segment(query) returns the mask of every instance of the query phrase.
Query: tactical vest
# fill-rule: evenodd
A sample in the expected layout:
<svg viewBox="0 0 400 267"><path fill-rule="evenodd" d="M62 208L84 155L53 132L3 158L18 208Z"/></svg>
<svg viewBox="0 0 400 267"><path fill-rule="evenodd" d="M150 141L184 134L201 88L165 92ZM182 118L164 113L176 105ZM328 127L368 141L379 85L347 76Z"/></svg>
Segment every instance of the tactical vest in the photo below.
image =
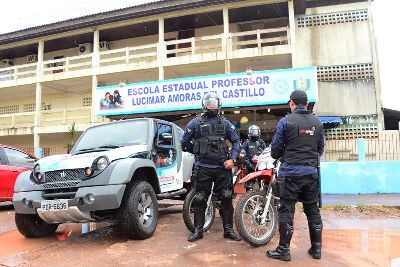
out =
<svg viewBox="0 0 400 267"><path fill-rule="evenodd" d="M285 146L285 150L282 157L284 162L301 165L317 166L318 154L317 148L321 133L323 130L322 124L318 118L313 115L310 111L302 110L296 110L291 114L286 116L287 122Z"/></svg>
<svg viewBox="0 0 400 267"><path fill-rule="evenodd" d="M211 121L206 116L201 116L198 123L193 141L193 152L196 157L196 161L207 164L216 165L222 165L224 161L229 158L229 150L226 142L227 132L225 121L224 117L218 115L218 119Z"/></svg>
<svg viewBox="0 0 400 267"><path fill-rule="evenodd" d="M251 158L255 155L259 155L262 151L261 146L261 142L259 140L255 140L249 139L247 141L248 148L246 152L246 155L250 158Z"/></svg>

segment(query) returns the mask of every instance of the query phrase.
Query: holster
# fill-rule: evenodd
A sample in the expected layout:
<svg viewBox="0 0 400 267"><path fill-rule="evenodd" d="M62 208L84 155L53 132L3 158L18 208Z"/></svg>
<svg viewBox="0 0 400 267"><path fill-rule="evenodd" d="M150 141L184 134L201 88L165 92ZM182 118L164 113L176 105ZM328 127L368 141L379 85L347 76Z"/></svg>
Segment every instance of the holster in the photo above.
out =
<svg viewBox="0 0 400 267"><path fill-rule="evenodd" d="M198 166L193 166L191 180L192 188L196 188L198 182L199 168Z"/></svg>
<svg viewBox="0 0 400 267"><path fill-rule="evenodd" d="M278 177L272 185L273 194L277 197L279 197L280 198L285 196L285 177Z"/></svg>

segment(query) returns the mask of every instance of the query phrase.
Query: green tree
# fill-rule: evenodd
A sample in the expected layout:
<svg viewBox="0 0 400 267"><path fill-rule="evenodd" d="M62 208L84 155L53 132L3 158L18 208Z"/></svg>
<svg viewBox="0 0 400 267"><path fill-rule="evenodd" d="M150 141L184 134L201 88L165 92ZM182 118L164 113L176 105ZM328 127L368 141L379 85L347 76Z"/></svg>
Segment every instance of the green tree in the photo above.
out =
<svg viewBox="0 0 400 267"><path fill-rule="evenodd" d="M67 148L67 152L70 153L76 141L77 132L75 122L73 122L68 128L67 139L67 143L65 144L65 148Z"/></svg>

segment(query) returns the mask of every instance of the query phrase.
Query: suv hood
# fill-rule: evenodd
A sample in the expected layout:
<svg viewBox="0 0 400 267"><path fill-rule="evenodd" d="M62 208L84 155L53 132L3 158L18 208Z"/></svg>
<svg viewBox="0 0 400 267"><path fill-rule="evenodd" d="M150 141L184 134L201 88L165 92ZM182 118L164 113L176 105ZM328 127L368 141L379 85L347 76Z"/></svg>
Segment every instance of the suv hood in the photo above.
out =
<svg viewBox="0 0 400 267"><path fill-rule="evenodd" d="M74 155L68 154L58 155L46 157L37 161L37 165L39 163L41 172L69 169L77 169L81 168L90 167L95 159L101 156L106 156L109 160L111 162L118 159L126 158L133 154L147 151L147 145L136 145L134 146L129 146L97 152L90 152Z"/></svg>

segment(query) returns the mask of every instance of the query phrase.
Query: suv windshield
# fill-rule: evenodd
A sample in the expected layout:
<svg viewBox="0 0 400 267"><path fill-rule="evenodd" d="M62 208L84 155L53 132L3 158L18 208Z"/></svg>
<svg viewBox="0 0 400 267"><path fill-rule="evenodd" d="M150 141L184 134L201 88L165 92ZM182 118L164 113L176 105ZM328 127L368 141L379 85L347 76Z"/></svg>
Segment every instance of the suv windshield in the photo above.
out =
<svg viewBox="0 0 400 267"><path fill-rule="evenodd" d="M148 141L148 127L149 125L147 120L136 120L134 121L126 121L107 124L87 129L82 135L74 147L71 153L76 153L100 149L111 149L123 146L136 145L147 145Z"/></svg>

